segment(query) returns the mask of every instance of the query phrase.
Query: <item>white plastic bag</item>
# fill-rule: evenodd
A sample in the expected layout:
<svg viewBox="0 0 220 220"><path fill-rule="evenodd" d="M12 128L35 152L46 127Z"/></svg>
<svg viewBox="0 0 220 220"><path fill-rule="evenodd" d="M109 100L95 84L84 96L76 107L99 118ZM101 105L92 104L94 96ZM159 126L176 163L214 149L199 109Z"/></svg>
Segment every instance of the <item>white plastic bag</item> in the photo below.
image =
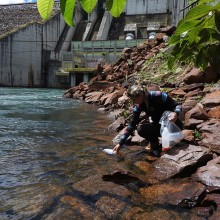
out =
<svg viewBox="0 0 220 220"><path fill-rule="evenodd" d="M162 138L162 146L163 150L165 150L169 149L181 141L184 137L184 136L181 130L174 122L170 122L169 119L169 115L171 112L169 111L165 111L167 112L164 112L161 118L159 123L161 124L161 130L160 130Z"/></svg>

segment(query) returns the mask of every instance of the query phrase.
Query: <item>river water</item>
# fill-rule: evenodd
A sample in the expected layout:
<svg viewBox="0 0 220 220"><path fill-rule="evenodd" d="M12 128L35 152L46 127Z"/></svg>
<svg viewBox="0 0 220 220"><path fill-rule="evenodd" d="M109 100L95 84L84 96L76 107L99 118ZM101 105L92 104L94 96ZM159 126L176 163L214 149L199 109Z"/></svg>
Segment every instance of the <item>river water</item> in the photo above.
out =
<svg viewBox="0 0 220 220"><path fill-rule="evenodd" d="M106 129L112 121L105 113L98 111L97 107L77 100L62 98L64 90L48 89L42 89L0 88L0 101L1 105L0 112L0 220L34 219L32 220L44 219L132 219L133 209L139 212L144 210L144 215L152 213L156 208L145 206L138 193L138 189L133 186L126 187L112 183L102 181L102 175L111 173L116 170L130 170L130 164L125 162L122 158L105 154L102 150L106 148L112 148L112 138L116 135ZM176 219L186 219L187 213L175 213ZM156 219L169 219L164 217L162 212Z"/></svg>

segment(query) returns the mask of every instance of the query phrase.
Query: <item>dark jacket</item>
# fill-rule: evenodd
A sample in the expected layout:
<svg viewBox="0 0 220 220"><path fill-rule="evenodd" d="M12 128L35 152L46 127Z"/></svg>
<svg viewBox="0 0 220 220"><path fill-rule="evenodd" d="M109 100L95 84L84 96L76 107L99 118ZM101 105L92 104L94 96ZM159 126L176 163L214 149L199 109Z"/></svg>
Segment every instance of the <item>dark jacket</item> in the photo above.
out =
<svg viewBox="0 0 220 220"><path fill-rule="evenodd" d="M124 134L121 137L119 144L123 144L136 128L136 127L139 122L139 118L142 111L144 111L149 117L150 115L153 122L158 124L161 117L164 111L169 111L176 112L178 116L179 114L182 110L182 106L177 104L176 101L171 98L167 93L159 91L149 91L148 94L148 102L149 104L148 109L144 101L141 105L136 104L134 105L133 110L133 114L131 122L129 124L126 129ZM180 127L182 123L178 120L177 123Z"/></svg>

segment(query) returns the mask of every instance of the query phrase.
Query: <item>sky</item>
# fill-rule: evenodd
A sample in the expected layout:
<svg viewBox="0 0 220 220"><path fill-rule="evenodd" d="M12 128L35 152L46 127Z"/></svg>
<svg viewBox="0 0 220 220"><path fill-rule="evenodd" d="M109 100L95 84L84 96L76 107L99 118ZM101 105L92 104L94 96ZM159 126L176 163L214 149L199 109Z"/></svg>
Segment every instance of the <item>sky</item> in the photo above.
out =
<svg viewBox="0 0 220 220"><path fill-rule="evenodd" d="M21 3L36 2L36 0L0 0L0 5L11 4Z"/></svg>

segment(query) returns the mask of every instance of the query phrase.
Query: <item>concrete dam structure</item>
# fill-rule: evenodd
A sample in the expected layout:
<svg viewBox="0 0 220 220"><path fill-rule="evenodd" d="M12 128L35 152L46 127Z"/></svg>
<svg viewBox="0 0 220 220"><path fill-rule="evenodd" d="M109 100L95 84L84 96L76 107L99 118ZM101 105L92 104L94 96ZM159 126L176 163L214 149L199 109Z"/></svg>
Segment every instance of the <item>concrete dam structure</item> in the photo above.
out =
<svg viewBox="0 0 220 220"><path fill-rule="evenodd" d="M26 4L0 5L0 18L1 22L0 33L0 86L29 87L67 88L78 84L83 81L87 82L96 72L97 65L105 63L111 64L117 60L123 48L135 46L149 37L152 32L156 32L160 26L176 25L183 16L183 12L180 10L187 6L187 0L128 0L125 8L122 14L119 18L113 18L107 10L103 1L99 0L95 8L90 14L86 14L82 9L78 1L74 11L74 27L69 27L65 22L60 12L59 3L55 3L53 14L48 21L42 21L37 10L36 3Z"/></svg>

